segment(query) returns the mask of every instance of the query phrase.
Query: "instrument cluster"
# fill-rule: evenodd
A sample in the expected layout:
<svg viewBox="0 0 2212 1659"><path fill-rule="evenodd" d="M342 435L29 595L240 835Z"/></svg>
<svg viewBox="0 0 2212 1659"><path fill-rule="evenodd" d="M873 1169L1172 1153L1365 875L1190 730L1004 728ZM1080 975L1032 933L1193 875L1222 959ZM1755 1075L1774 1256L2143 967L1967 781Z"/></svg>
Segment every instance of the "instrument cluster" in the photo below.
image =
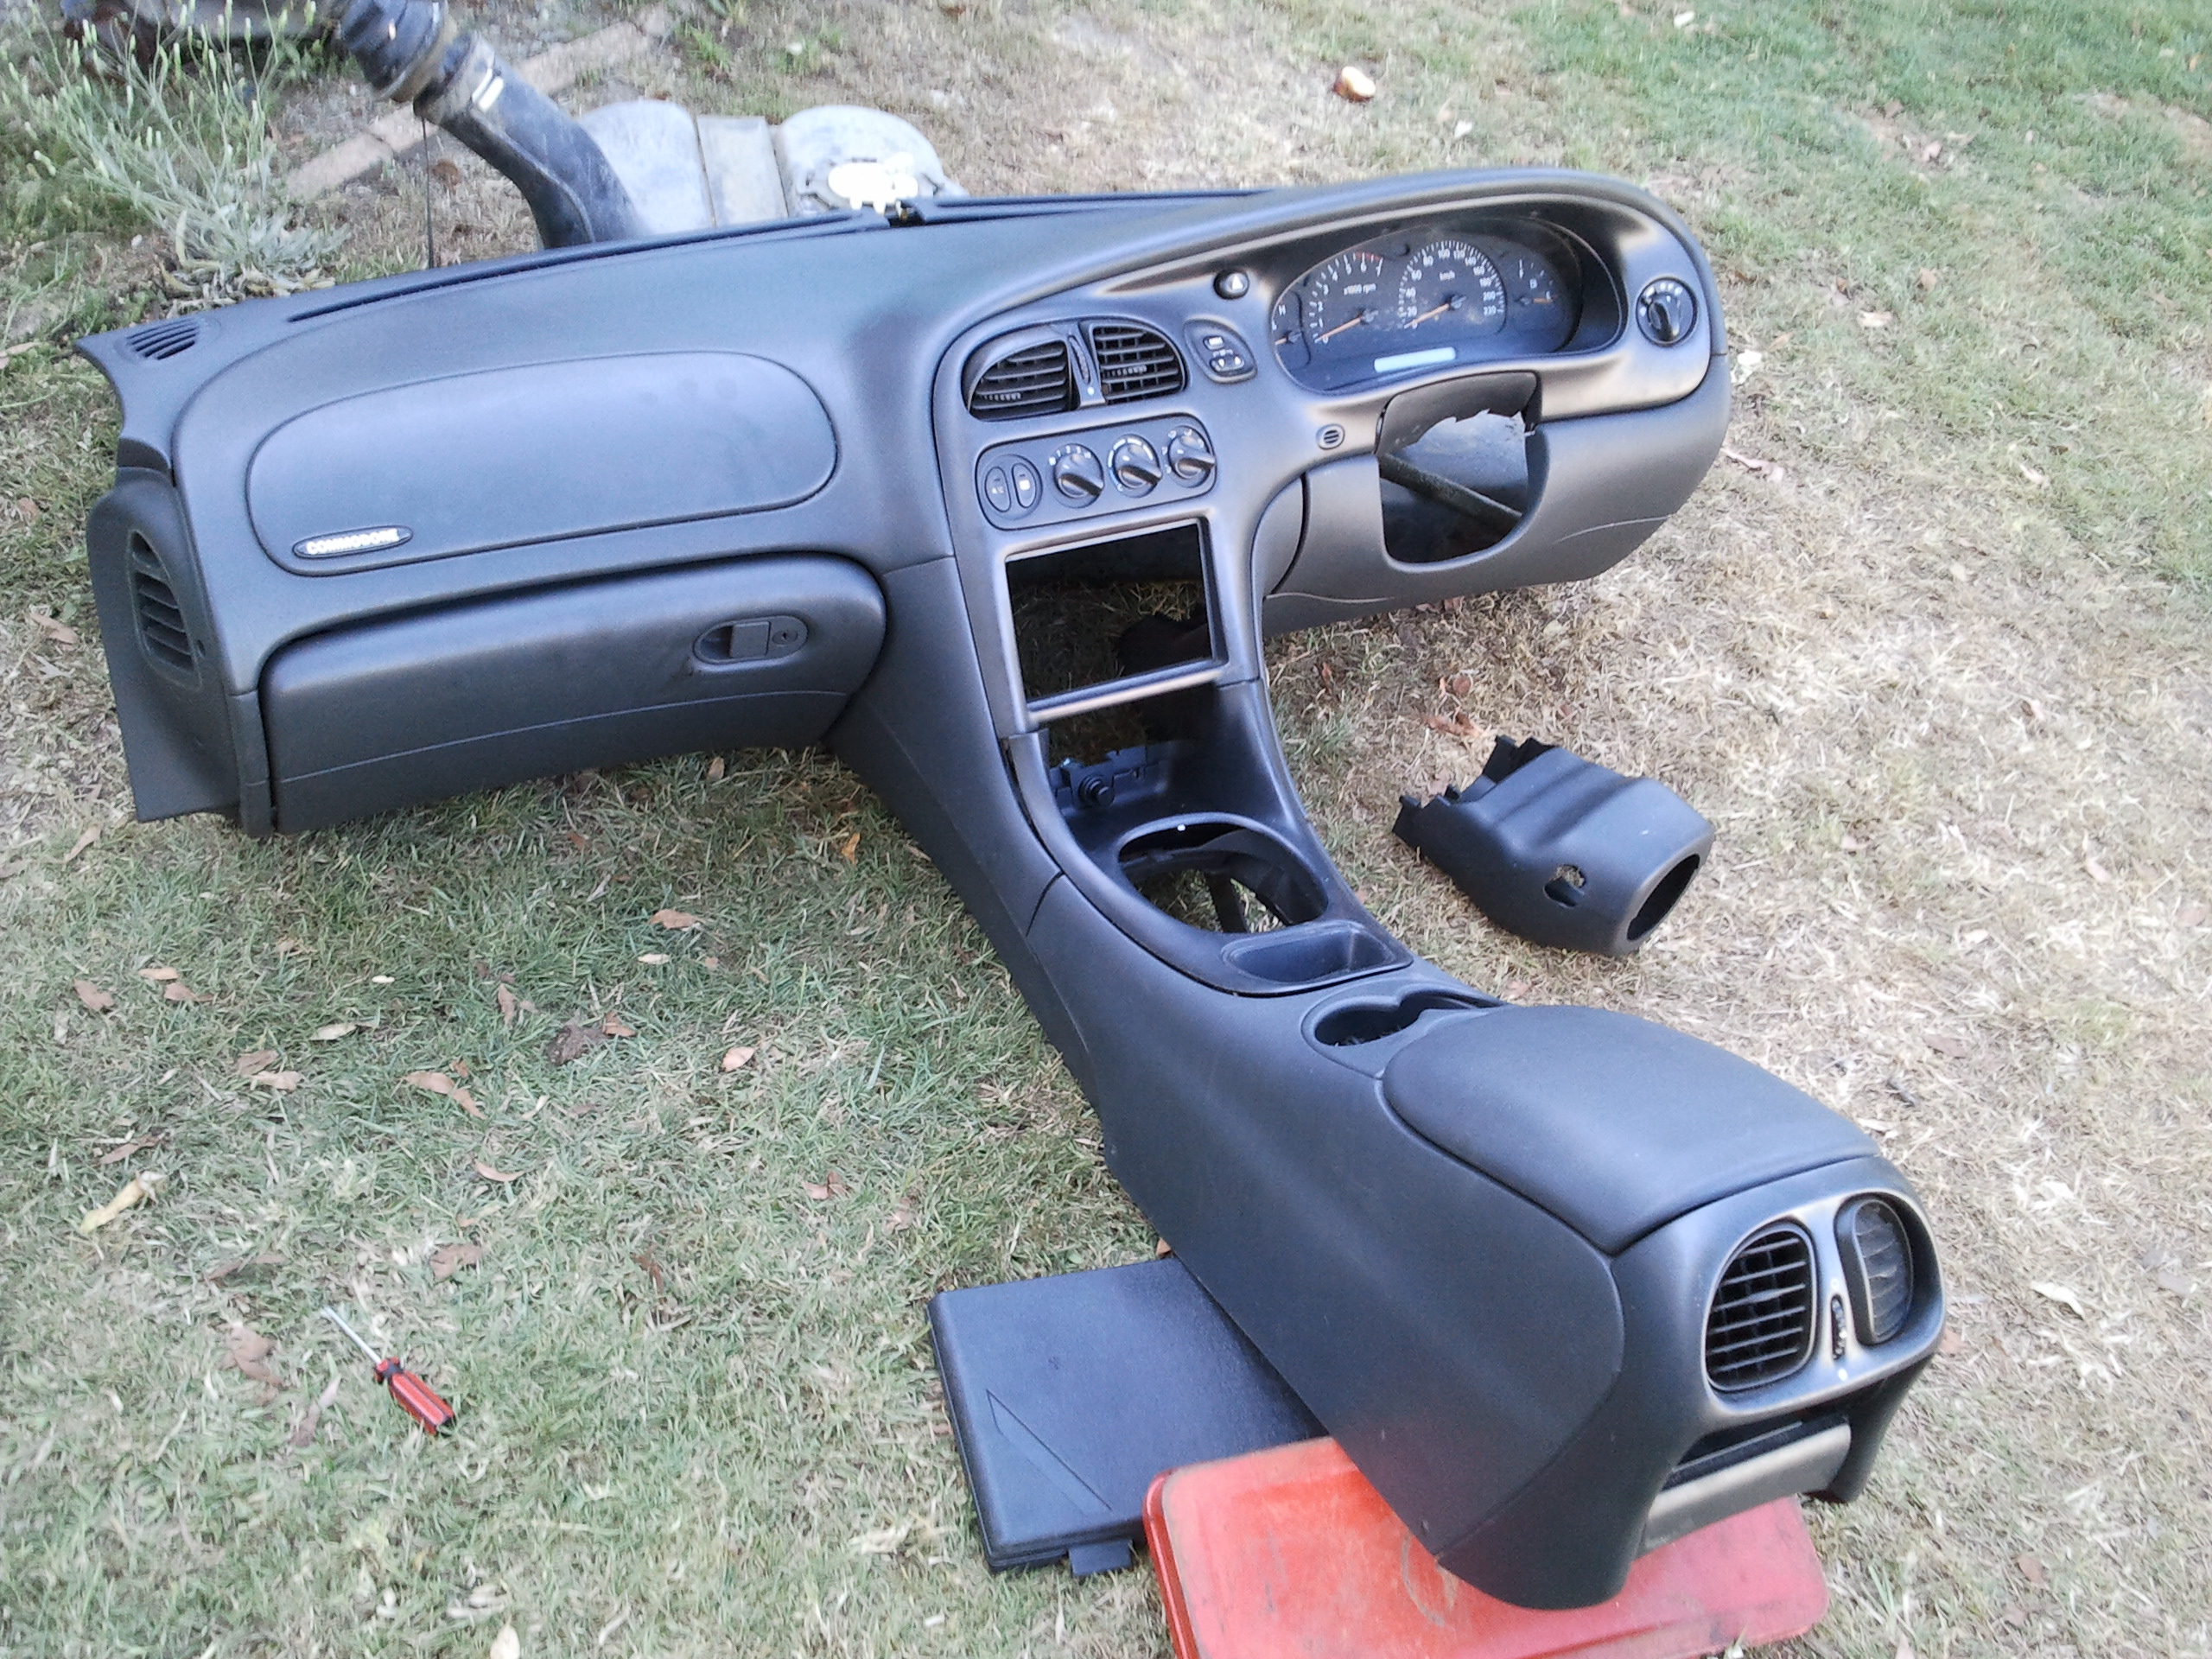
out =
<svg viewBox="0 0 2212 1659"><path fill-rule="evenodd" d="M1580 261L1565 238L1542 226L1518 224L1468 231L1421 229L1379 237L1344 250L1305 272L1283 291L1274 307L1270 333L1276 356L1294 378L1316 390L1332 390L1446 365L1555 352L1573 338L1580 312Z"/></svg>

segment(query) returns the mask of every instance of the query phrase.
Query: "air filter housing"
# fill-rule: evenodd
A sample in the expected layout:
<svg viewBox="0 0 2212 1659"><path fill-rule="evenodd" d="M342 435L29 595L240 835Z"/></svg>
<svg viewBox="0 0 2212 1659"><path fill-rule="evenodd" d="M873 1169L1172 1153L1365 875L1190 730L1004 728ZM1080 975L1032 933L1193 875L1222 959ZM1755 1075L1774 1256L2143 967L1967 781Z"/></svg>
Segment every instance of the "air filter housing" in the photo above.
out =
<svg viewBox="0 0 2212 1659"><path fill-rule="evenodd" d="M1765 1385L1796 1373L1811 1356L1815 1335L1817 1302L1811 1240L1796 1225L1780 1224L1760 1230L1738 1248L1724 1271L1707 1318L1704 1368L1713 1388L1729 1393Z"/></svg>

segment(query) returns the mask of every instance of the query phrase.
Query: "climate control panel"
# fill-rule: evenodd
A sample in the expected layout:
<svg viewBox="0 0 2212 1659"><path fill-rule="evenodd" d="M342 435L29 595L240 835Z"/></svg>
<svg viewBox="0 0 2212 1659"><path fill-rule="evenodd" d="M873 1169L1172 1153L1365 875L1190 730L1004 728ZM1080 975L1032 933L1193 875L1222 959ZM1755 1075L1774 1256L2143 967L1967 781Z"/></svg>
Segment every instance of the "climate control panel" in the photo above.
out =
<svg viewBox="0 0 2212 1659"><path fill-rule="evenodd" d="M1155 499L1175 499L1202 495L1212 486L1217 464L1214 446L1201 423L1189 416L1172 415L995 445L983 452L976 463L976 488L985 518L1001 529L1052 524L1137 506Z"/></svg>

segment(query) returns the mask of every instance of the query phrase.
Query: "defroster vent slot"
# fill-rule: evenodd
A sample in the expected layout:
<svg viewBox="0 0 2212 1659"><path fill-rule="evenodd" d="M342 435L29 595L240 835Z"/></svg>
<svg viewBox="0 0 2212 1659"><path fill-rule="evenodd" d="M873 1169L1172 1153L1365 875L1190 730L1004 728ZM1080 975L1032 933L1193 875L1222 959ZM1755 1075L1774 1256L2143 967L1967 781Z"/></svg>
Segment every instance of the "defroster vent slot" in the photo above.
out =
<svg viewBox="0 0 2212 1659"><path fill-rule="evenodd" d="M1815 1336L1817 1300L1812 1251L1808 1236L1791 1224L1765 1228L1740 1245L1725 1268L1707 1319L1705 1339L1705 1370L1713 1387L1723 1391L1740 1390L1776 1382L1797 1371L1810 1356Z"/></svg>

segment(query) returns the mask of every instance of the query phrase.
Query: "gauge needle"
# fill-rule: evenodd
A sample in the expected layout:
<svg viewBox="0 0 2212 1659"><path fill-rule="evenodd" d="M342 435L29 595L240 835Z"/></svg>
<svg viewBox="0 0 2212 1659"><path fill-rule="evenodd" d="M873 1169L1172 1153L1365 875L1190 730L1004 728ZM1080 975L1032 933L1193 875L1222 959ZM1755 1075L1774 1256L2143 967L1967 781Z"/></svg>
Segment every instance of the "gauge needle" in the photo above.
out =
<svg viewBox="0 0 2212 1659"><path fill-rule="evenodd" d="M1416 326L1443 315L1458 308L1462 303L1459 296L1452 296L1432 308L1414 317L1408 326Z"/></svg>
<svg viewBox="0 0 2212 1659"><path fill-rule="evenodd" d="M1315 343L1325 342L1346 331L1367 321L1371 313L1363 310L1345 321L1315 336Z"/></svg>

